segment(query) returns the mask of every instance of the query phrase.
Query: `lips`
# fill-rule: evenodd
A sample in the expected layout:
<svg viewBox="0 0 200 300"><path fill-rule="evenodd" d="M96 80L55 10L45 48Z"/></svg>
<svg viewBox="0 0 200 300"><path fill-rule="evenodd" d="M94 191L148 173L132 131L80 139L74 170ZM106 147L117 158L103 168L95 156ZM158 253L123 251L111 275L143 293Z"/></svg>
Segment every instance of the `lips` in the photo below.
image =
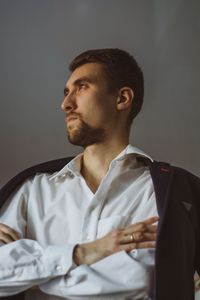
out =
<svg viewBox="0 0 200 300"><path fill-rule="evenodd" d="M66 116L65 120L67 123L77 119L79 118L75 115L69 115L67 116Z"/></svg>
<svg viewBox="0 0 200 300"><path fill-rule="evenodd" d="M77 117L67 117L66 120L68 122L72 121L77 119Z"/></svg>

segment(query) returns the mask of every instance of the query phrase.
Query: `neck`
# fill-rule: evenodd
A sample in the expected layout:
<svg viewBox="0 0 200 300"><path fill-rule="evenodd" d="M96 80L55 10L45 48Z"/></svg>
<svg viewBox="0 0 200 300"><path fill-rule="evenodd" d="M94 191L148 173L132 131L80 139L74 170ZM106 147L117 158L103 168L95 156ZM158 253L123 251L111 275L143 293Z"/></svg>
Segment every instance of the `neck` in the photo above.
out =
<svg viewBox="0 0 200 300"><path fill-rule="evenodd" d="M109 166L111 161L128 145L128 138L126 141L126 139L121 142L118 140L105 142L100 144L96 144L89 146L84 150L82 164L81 172L86 181L92 190L95 191L98 187L101 181L108 171Z"/></svg>

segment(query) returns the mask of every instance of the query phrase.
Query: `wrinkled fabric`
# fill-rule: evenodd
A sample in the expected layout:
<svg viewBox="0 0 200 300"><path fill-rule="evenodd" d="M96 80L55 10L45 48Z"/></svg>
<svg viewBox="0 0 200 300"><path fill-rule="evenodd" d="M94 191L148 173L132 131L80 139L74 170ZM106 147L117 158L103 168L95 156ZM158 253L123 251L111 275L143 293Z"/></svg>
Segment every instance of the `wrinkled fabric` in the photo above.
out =
<svg viewBox="0 0 200 300"><path fill-rule="evenodd" d="M102 237L114 229L124 227L158 214L156 206L155 195L151 178L148 167L137 160L137 156L142 156L153 161L150 157L140 150L129 145L110 163L108 171L95 194L90 190L80 172L82 156L81 154L71 161L61 170L51 175L42 173L26 181L8 200L1 211L0 218L0 223L4 223L18 231L22 239L18 241L0 247L0 270L0 296L12 294L34 287L26 292L26 298L31 299L37 295L37 300L57 300L58 296L67 299L79 299L83 296L87 299L96 299L98 295L102 295L99 299L130 299L147 299L152 283L152 274L154 267L154 249L147 249L135 250L128 254L122 251L105 258L89 266L85 265L76 266L73 261L72 255L75 244L88 242Z"/></svg>

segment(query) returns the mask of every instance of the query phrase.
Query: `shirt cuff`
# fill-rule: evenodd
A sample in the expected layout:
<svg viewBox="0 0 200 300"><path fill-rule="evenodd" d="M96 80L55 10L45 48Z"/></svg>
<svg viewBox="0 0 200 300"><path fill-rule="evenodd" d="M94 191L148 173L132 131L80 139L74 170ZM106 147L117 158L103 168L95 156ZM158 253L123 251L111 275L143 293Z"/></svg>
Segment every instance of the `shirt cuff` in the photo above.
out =
<svg viewBox="0 0 200 300"><path fill-rule="evenodd" d="M46 247L43 255L41 258L43 262L43 264L50 276L55 277L55 276L64 275L68 273L71 269L76 267L76 266L73 260L73 255L74 249L76 245L74 244L68 244L66 245L54 245L48 246Z"/></svg>

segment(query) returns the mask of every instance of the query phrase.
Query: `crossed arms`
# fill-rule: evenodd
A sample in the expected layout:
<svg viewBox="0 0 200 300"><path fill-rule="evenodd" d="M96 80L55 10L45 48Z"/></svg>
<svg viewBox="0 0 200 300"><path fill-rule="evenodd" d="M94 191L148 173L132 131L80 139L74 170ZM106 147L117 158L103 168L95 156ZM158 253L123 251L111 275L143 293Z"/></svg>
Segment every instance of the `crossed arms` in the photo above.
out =
<svg viewBox="0 0 200 300"><path fill-rule="evenodd" d="M128 293L138 298L143 296L145 283L146 285L148 271L153 268L153 264L150 258L148 261L148 251L155 247L156 234L157 226L153 224L158 221L158 217L153 217L139 223L134 224L112 231L103 237L94 241L77 245L69 245L41 247L37 241L26 239L21 239L16 231L5 224L0 223L0 241L2 245L0 248L1 263L0 280L0 296L15 294L28 289L36 285L40 285L40 289L49 294L54 294L59 296L82 295L108 294L121 292ZM136 249L142 249L137 253ZM141 253L143 260L139 257ZM124 275L124 279L119 275Z"/></svg>

